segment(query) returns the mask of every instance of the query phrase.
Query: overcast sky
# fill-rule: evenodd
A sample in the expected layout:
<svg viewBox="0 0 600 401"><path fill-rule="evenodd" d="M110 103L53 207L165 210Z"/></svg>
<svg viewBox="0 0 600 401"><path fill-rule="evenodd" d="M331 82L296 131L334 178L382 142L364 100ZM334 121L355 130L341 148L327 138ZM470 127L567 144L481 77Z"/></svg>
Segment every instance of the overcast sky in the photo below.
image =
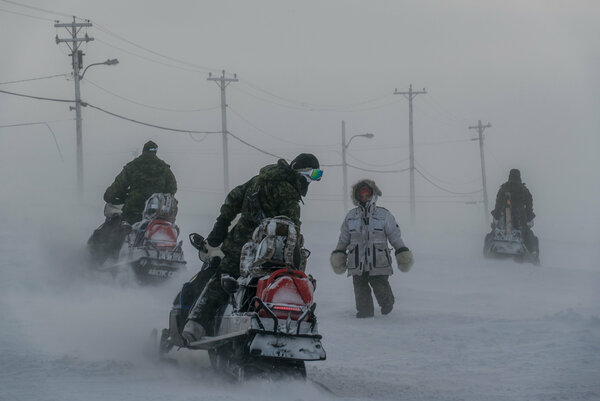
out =
<svg viewBox="0 0 600 401"><path fill-rule="evenodd" d="M459 195L481 190L480 153L475 131L468 128L480 120L493 126L485 131L485 152L490 205L511 167L519 168L534 197L534 208L550 233L560 223L570 235L598 237L600 186L600 95L600 3L594 0L562 1L511 0L411 1L174 1L0 0L0 90L51 98L74 99L73 80L64 76L17 83L8 82L72 73L68 46L55 44L55 36L67 37L67 30L54 27L54 20L70 23L72 15L91 20L93 27L82 30L95 40L83 45L85 66L111 58L120 60L117 66L94 66L87 71L81 86L82 100L111 112L143 122L185 130L220 131L221 123L219 87L205 78L224 69L240 79L227 87L228 131L263 150L290 159L300 152L314 152L323 165L341 164L341 121L346 120L347 136L374 132L374 139L355 138L348 149L348 162L361 168L384 171L408 168L408 99L392 92L412 89L428 91L414 98L415 160L423 176L415 177L419 219L440 222L449 214L483 219L482 205L464 204L464 200L482 200L482 194ZM191 213L215 215L223 198L222 136L170 132L135 124L88 107L83 109L85 203L101 212L103 190L149 138L159 143L159 156L170 163L179 181L181 206ZM45 121L54 131L64 162L46 125L0 128L0 182L6 204L39 201L40 194L75 199L75 116L68 104L28 99L0 93L0 126ZM311 185L303 214L309 217L341 219L342 168L329 166L322 181ZM375 178L384 192L380 202L405 222L409 219L408 173L373 173L349 168L350 183L364 177ZM230 138L230 184L235 187L255 174L261 166L277 160Z"/></svg>

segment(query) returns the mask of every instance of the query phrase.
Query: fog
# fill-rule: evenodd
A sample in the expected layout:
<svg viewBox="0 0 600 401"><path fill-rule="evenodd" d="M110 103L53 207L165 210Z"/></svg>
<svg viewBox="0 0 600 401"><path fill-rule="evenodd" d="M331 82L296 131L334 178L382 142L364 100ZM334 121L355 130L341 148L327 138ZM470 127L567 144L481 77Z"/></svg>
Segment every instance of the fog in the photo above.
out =
<svg viewBox="0 0 600 401"><path fill-rule="evenodd" d="M207 74L239 78L227 86L227 130L256 148L229 137L229 187L241 184L279 156L291 161L299 152L315 153L324 168L323 180L311 184L302 208L302 220L316 273L350 304L340 310L333 295L320 302L333 321L329 328L333 334L352 324L350 281L333 276L327 265L344 214L341 127L345 120L347 138L373 132L374 138L354 137L347 150L349 186L361 178L373 178L384 193L377 204L390 210L399 222L405 241L423 267L410 275L394 275L395 284L414 296L415 304L407 304L408 322L425 310L451 314L467 305L458 300L436 303L427 299L447 296L437 279L446 266L465 274L455 285L459 294L469 294L488 280L498 280L494 293L500 305L475 311L492 318L533 319L579 306L580 322L593 320L599 304L593 289L599 284L600 192L600 96L600 5L594 0L571 2L523 1L347 1L181 1L174 3L151 1L0 0L0 91L56 99L75 99L69 48L54 41L69 35L64 28L54 28L54 21L71 22L73 14L94 24L80 31L95 39L82 45L85 66L117 57L119 64L91 66L81 82L81 98L86 103L137 122L116 117L91 107L83 107L84 188L80 198L76 178L75 114L69 103L39 100L0 92L1 277L5 284L3 301L15 314L4 312L9 350L17 343L60 355L118 364L84 369L128 369L128 363L145 364L137 335L165 324L172 298L186 277L179 277L156 292L137 287L123 288L82 268L87 237L103 220L103 192L125 164L138 155L147 139L159 144L158 156L170 164L178 182L179 222L184 240L189 232L209 233L224 197L222 135L178 132L150 127L138 122L185 131L217 132L221 131L220 90ZM486 275L478 275L483 237L490 227L483 203L479 145L474 125L491 123L483 135L489 209L511 168L518 168L534 199L535 232L540 239L542 266L550 269L547 277L540 269L525 273L512 266L506 276L496 276L502 263L484 263ZM414 148L416 167L422 174L415 174L416 218L412 225L409 198L409 100L393 91L408 91L410 84L415 91L427 90L413 99ZM511 302L511 290L533 303L529 314ZM190 276L198 265L193 251L185 244ZM526 286L513 288L513 279L529 285L542 280L529 299ZM330 370L319 371L326 377L338 371L329 354ZM436 399L434 394L410 394L408 399ZM404 314L393 327L400 329L406 323ZM373 398L391 398L386 390ZM108 325L128 335L102 329ZM468 398L458 390L453 396Z"/></svg>

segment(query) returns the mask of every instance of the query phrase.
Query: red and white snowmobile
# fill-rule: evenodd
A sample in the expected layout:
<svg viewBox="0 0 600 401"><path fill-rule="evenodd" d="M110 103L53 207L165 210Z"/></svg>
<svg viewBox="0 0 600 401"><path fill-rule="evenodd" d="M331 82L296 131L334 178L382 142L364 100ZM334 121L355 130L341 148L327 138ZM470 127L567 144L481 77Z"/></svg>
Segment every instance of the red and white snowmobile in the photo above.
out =
<svg viewBox="0 0 600 401"><path fill-rule="evenodd" d="M92 236L88 242L88 246L94 255L103 252L100 256L104 260L98 265L97 270L110 272L114 275L127 277L132 275L138 282L147 283L156 283L164 281L186 267L182 247L182 241L178 241L179 229L175 222L177 211L177 202L172 194L156 193L149 197L146 202L141 221L130 225L120 219L118 215L107 216L107 220ZM103 236L117 242L117 247L113 244L113 250L101 248L98 253L98 245L101 241L92 239L104 230ZM112 232L108 231L106 227L110 228L112 224Z"/></svg>
<svg viewBox="0 0 600 401"><path fill-rule="evenodd" d="M278 376L306 378L305 361L325 360L326 356L318 330L315 312L316 304L313 297L316 283L313 277L304 273L309 251L303 248L303 239L297 227L286 217L266 218L254 232L253 239L243 247L241 261L241 275L238 279L225 275L220 276L222 287L230 296L229 304L221 308L208 331L208 335L199 341L187 343L181 336L190 306L176 300L170 315L169 329L164 329L160 342L160 352L163 357L175 347L185 347L190 349L207 350L214 369L232 376L238 380L257 375L271 377ZM180 299L185 299L183 288Z"/></svg>

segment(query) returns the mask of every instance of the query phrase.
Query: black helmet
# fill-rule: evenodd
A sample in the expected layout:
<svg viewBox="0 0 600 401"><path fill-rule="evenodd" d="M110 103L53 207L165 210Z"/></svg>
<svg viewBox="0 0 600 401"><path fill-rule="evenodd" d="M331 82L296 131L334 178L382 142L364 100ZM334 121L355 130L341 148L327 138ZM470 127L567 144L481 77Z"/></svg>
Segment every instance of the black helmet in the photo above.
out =
<svg viewBox="0 0 600 401"><path fill-rule="evenodd" d="M320 167L318 159L313 154L305 153L301 153L294 159L290 162L290 167L295 170L299 170L309 168L317 169Z"/></svg>
<svg viewBox="0 0 600 401"><path fill-rule="evenodd" d="M151 141L149 141L145 143L143 149L143 153L148 152L152 152L156 153L157 151L158 146L155 142Z"/></svg>

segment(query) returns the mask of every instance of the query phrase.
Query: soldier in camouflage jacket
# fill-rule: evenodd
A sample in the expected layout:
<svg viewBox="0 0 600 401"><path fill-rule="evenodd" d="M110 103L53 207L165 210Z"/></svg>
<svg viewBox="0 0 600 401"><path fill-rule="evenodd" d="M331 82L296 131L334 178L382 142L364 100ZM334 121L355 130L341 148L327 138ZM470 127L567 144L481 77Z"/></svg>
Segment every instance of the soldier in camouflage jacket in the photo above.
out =
<svg viewBox="0 0 600 401"><path fill-rule="evenodd" d="M306 195L310 178L306 174L311 170L319 168L319 162L313 154L301 154L289 164L281 158L276 164L263 167L257 176L231 190L227 196L212 230L206 240L210 258L212 250L214 256L219 256L217 247L221 246L224 256L216 271L190 312L183 334L190 342L204 335L219 306L227 302L228 295L221 287L221 274L227 274L237 278L240 274L240 254L245 243L251 239L254 230L264 218L283 215L289 217L296 225L300 226L300 204L302 197ZM228 231L230 224L239 213L239 220L232 229Z"/></svg>
<svg viewBox="0 0 600 401"><path fill-rule="evenodd" d="M166 193L175 194L177 190L177 183L169 165L156 156L157 146L153 141L149 141L144 145L142 154L138 157L126 165L121 172L115 179L112 185L107 188L104 195L104 200L109 203L114 204L124 204L123 209L123 219L129 223L132 224L141 220L146 200L154 193Z"/></svg>

